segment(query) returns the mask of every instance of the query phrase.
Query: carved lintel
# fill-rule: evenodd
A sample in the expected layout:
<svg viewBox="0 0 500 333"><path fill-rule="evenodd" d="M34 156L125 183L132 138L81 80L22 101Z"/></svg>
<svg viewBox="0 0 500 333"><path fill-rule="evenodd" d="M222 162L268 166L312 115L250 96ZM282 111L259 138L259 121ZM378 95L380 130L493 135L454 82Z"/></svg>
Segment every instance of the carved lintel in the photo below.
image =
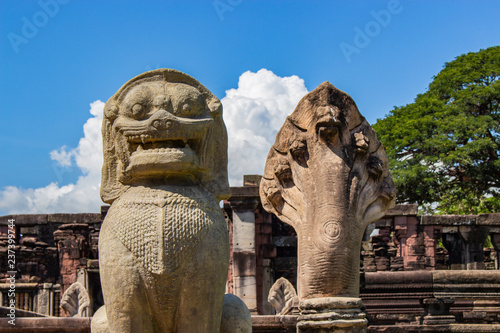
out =
<svg viewBox="0 0 500 333"><path fill-rule="evenodd" d="M259 202L257 198L255 197L239 197L235 198L230 198L229 201L234 212L235 211L239 211L237 212L246 211L251 211L253 212L257 207Z"/></svg>

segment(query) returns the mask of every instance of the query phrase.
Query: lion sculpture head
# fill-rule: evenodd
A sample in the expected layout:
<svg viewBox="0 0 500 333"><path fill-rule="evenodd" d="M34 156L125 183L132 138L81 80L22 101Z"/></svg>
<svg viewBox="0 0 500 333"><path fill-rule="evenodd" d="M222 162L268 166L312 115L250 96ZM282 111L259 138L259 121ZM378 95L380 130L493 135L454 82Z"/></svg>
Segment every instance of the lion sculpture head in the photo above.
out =
<svg viewBox="0 0 500 333"><path fill-rule="evenodd" d="M181 72L170 69L158 69L138 75L123 85L105 104L102 130L103 138L104 164L102 170L101 197L104 202L111 203L129 187L138 184L153 185L167 183L173 178L179 181L200 183L219 199L227 198L230 192L227 180L227 134L222 118L222 106L218 98L195 79Z"/></svg>

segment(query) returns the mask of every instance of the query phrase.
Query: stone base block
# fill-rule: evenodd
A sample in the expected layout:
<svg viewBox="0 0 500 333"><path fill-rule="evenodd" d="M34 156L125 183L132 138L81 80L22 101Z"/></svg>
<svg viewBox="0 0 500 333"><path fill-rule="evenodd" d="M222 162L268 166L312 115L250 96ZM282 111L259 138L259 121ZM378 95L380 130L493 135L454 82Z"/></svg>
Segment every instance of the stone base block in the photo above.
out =
<svg viewBox="0 0 500 333"><path fill-rule="evenodd" d="M451 324L456 322L455 316L451 315L428 315L423 318L423 324L426 325L438 325Z"/></svg>
<svg viewBox="0 0 500 333"><path fill-rule="evenodd" d="M325 298L321 298L302 300L299 302L300 315L297 322L297 333L319 333L338 332L361 333L367 332L367 321L365 313L361 311L362 302L360 298L336 297L329 297Z"/></svg>

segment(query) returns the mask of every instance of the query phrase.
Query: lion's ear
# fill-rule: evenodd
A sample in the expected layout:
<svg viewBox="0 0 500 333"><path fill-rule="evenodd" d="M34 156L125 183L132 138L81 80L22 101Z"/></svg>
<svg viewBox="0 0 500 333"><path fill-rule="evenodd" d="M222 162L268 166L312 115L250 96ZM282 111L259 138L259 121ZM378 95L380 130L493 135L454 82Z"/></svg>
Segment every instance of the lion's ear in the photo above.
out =
<svg viewBox="0 0 500 333"><path fill-rule="evenodd" d="M101 183L100 192L102 201L106 203L110 204L125 191L128 187L119 182L117 174L118 162L114 146L114 136L112 130L112 122L116 116L116 106L106 104L104 110L103 122L102 125L103 147L103 165L101 175Z"/></svg>
<svg viewBox="0 0 500 333"><path fill-rule="evenodd" d="M218 200L228 199L231 194L228 179L227 165L228 161L227 150L227 133L225 125L223 121L222 112L222 105L218 99L214 98L209 105L214 122L214 126L212 127L208 136L208 151L204 155L208 157L208 165L210 169L210 178L206 183L210 190Z"/></svg>

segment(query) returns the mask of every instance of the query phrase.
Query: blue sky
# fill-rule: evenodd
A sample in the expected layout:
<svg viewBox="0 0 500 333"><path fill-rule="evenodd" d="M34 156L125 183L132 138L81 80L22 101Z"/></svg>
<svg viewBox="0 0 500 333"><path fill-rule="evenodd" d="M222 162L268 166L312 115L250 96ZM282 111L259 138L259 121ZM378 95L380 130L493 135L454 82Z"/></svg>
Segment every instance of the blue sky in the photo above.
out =
<svg viewBox="0 0 500 333"><path fill-rule="evenodd" d="M217 1L35 0L7 0L0 3L0 76L1 123L0 140L0 215L12 213L99 211L98 186L99 152L98 131L100 101L104 102L127 80L145 71L162 67L177 69L195 77L223 101L230 140L235 142L229 152L231 185L238 185L243 173L262 173L265 156L285 116L290 113L300 97L324 81L329 81L352 96L364 116L372 123L383 117L394 107L412 102L416 94L424 92L432 77L440 71L445 63L461 54L500 44L499 1L321 1L223 0Z"/></svg>

